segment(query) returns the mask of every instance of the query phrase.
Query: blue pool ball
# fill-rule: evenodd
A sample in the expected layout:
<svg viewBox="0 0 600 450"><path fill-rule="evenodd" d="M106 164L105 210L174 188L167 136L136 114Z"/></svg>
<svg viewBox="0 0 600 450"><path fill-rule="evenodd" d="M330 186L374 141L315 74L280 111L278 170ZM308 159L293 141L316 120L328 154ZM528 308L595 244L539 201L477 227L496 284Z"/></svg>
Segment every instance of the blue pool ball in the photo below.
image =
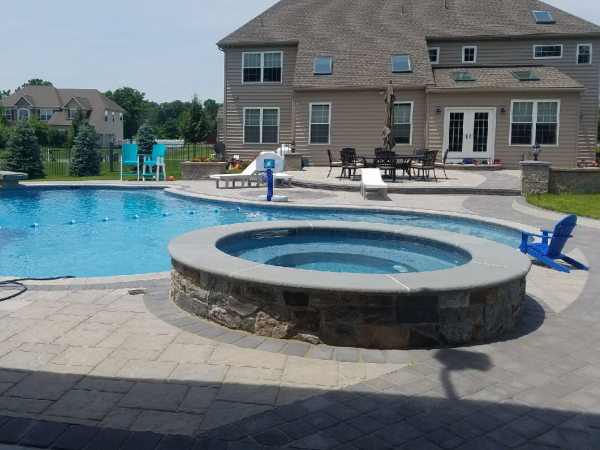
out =
<svg viewBox="0 0 600 450"><path fill-rule="evenodd" d="M141 216L138 215L134 215L133 218L135 219L137 219Z"/></svg>
<svg viewBox="0 0 600 450"><path fill-rule="evenodd" d="M110 218L106 217L102 219L103 222L107 222L110 220L108 219Z"/></svg>
<svg viewBox="0 0 600 450"><path fill-rule="evenodd" d="M214 213L218 213L219 211L220 210L216 208L214 211Z"/></svg>
<svg viewBox="0 0 600 450"><path fill-rule="evenodd" d="M163 213L163 217L167 217L169 214L170 213Z"/></svg>
<svg viewBox="0 0 600 450"><path fill-rule="evenodd" d="M77 222L74 220L72 220L68 223L70 224L74 224Z"/></svg>
<svg viewBox="0 0 600 450"><path fill-rule="evenodd" d="M189 211L189 215L193 215L196 213L193 211Z"/></svg>
<svg viewBox="0 0 600 450"><path fill-rule="evenodd" d="M240 211L240 207L236 207L235 210L236 211L240 212L238 211Z"/></svg>
<svg viewBox="0 0 600 450"><path fill-rule="evenodd" d="M39 226L37 225L39 224L35 223L30 226L31 228L35 228Z"/></svg>

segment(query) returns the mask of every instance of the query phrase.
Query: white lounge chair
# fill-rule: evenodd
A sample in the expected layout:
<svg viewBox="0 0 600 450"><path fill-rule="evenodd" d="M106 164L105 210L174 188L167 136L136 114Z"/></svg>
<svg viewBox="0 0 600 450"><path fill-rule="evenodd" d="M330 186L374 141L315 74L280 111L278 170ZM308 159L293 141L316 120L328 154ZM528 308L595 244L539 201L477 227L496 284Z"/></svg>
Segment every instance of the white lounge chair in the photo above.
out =
<svg viewBox="0 0 600 450"><path fill-rule="evenodd" d="M361 195L366 199L366 190L378 190L381 197L385 199L387 196L388 185L382 180L381 173L379 168L371 168L365 169L361 169Z"/></svg>
<svg viewBox="0 0 600 450"><path fill-rule="evenodd" d="M258 186L263 183L261 174L257 170L256 163L254 160L241 174L221 174L211 175L210 178L216 180L216 187L220 189L220 181L224 182L227 189L230 181L234 188L236 181L241 181L243 188L245 183L249 188L254 181ZM294 176L283 172L274 174L274 181L280 180L283 185L287 184L289 187Z"/></svg>

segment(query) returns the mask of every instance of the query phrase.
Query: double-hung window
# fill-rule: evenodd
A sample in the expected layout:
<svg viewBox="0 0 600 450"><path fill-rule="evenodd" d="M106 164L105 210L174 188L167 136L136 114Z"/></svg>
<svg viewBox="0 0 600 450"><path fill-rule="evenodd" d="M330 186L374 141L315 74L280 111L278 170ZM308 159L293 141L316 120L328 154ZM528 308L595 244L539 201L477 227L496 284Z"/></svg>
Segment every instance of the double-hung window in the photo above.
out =
<svg viewBox="0 0 600 450"><path fill-rule="evenodd" d="M394 113L392 130L396 144L412 144L412 118L413 102L408 103L394 103Z"/></svg>
<svg viewBox="0 0 600 450"><path fill-rule="evenodd" d="M12 120L12 110L8 109L5 109L4 112L5 118L10 121Z"/></svg>
<svg viewBox="0 0 600 450"><path fill-rule="evenodd" d="M438 64L439 62L440 50L439 46L434 48L429 48L428 51L430 62L432 64Z"/></svg>
<svg viewBox="0 0 600 450"><path fill-rule="evenodd" d="M556 45L534 45L534 59L549 59L562 58L563 50L563 45L558 44Z"/></svg>
<svg viewBox="0 0 600 450"><path fill-rule="evenodd" d="M309 140L310 144L330 144L330 138L331 108L331 103L310 103L310 138Z"/></svg>
<svg viewBox="0 0 600 450"><path fill-rule="evenodd" d="M545 145L558 145L559 117L560 106L559 101L513 101L511 115L511 132L510 145L532 145L536 144Z"/></svg>
<svg viewBox="0 0 600 450"><path fill-rule="evenodd" d="M464 46L462 52L462 63L476 63L477 59L477 46Z"/></svg>
<svg viewBox="0 0 600 450"><path fill-rule="evenodd" d="M592 60L592 44L577 44L577 64L591 64Z"/></svg>
<svg viewBox="0 0 600 450"><path fill-rule="evenodd" d="M19 109L18 112L18 119L19 121L29 117L30 113L28 109Z"/></svg>
<svg viewBox="0 0 600 450"><path fill-rule="evenodd" d="M74 119L74 118L76 115L78 110L74 108L70 108L72 109L69 109L68 116L69 119Z"/></svg>
<svg viewBox="0 0 600 450"><path fill-rule="evenodd" d="M279 108L244 108L244 143L279 143Z"/></svg>
<svg viewBox="0 0 600 450"><path fill-rule="evenodd" d="M243 62L243 66L242 70L244 83L257 83L278 82L282 82L282 68L283 52L257 52L255 53L243 53L242 58Z"/></svg>
<svg viewBox="0 0 600 450"><path fill-rule="evenodd" d="M53 114L53 110L49 109L41 109L40 112L40 121L45 122L47 122L51 118Z"/></svg>

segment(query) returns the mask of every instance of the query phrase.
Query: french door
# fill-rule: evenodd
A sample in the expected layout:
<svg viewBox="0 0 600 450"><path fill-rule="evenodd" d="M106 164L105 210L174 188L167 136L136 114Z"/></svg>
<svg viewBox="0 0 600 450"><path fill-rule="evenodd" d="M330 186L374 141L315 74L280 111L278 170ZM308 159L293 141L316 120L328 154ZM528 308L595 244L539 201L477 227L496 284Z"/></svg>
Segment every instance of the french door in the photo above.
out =
<svg viewBox="0 0 600 450"><path fill-rule="evenodd" d="M494 152L496 113L496 108L447 108L445 112L444 139L444 149L449 148L448 159L455 162L460 161L466 158L473 159L494 159Z"/></svg>

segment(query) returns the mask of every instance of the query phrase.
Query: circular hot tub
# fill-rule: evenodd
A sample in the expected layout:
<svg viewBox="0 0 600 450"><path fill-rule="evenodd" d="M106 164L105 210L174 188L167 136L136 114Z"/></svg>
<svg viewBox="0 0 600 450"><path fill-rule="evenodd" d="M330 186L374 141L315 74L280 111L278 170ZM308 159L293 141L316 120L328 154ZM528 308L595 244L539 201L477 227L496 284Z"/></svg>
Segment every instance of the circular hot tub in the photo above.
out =
<svg viewBox="0 0 600 450"><path fill-rule="evenodd" d="M387 349L437 346L443 344L460 344L498 336L515 328L524 312L525 280L531 266L529 259L517 251L506 246L470 236L425 229L366 223L288 221L273 223L250 223L204 229L180 236L171 242L172 276L171 299L184 310L227 327L269 337L306 340L330 345Z"/></svg>

